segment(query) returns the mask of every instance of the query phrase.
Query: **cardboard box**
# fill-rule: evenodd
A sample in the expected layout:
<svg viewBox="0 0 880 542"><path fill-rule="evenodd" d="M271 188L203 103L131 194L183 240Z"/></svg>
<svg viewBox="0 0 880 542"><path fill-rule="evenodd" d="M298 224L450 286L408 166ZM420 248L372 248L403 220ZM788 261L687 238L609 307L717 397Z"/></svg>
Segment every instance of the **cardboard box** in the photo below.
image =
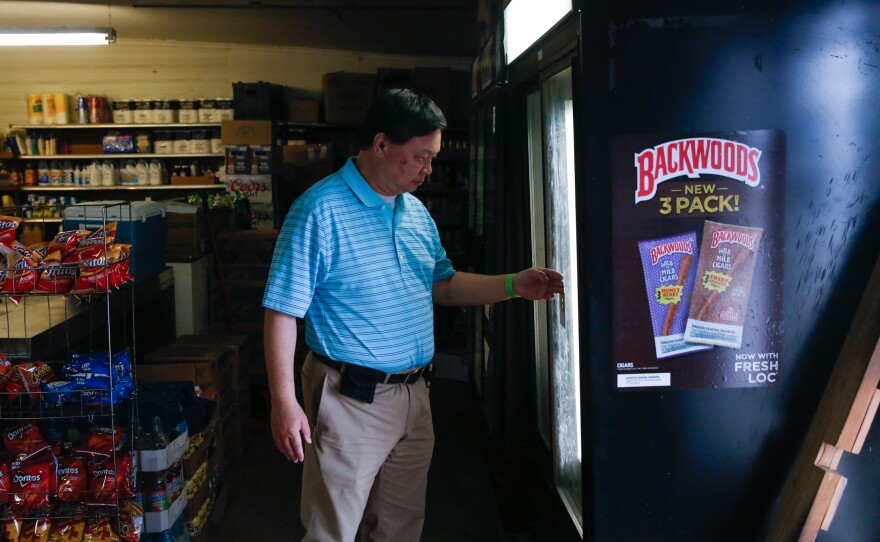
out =
<svg viewBox="0 0 880 542"><path fill-rule="evenodd" d="M287 101L288 109L287 118L292 121L296 122L315 123L319 123L320 113L320 103L318 100L309 98L294 98Z"/></svg>
<svg viewBox="0 0 880 542"><path fill-rule="evenodd" d="M252 83L237 82L233 83L233 96L234 118L239 119L247 119L278 120L282 119L284 104L283 105L284 89L282 85L261 81Z"/></svg>
<svg viewBox="0 0 880 542"><path fill-rule="evenodd" d="M227 121L222 121L221 130L221 141L223 145L256 145L261 146L272 145L274 141L273 132L274 122L266 120L231 120Z"/></svg>
<svg viewBox="0 0 880 542"><path fill-rule="evenodd" d="M326 122L333 124L357 126L363 122L367 110L375 98L376 92L376 74L336 72L323 75L323 90Z"/></svg>
<svg viewBox="0 0 880 542"><path fill-rule="evenodd" d="M260 262L268 265L273 257L275 246L278 236L277 232L243 230L218 233L217 238L221 262L226 263L255 263Z"/></svg>
<svg viewBox="0 0 880 542"><path fill-rule="evenodd" d="M184 453L187 447L188 439L188 433L184 431L163 449L159 450L142 450L138 451L140 469L145 472L156 472L163 471L171 467Z"/></svg>
<svg viewBox="0 0 880 542"><path fill-rule="evenodd" d="M205 215L202 207L178 202L169 202L167 216L167 234L165 251L166 261L170 258L195 258L206 253L208 249L208 242Z"/></svg>
<svg viewBox="0 0 880 542"><path fill-rule="evenodd" d="M233 385L240 408L249 392L247 388L249 380L248 371L250 360L254 353L254 344L246 335L203 335L183 335L177 338L174 344L198 346L205 345L222 346L228 349L232 354L233 366L232 370L233 378ZM259 305L259 300L255 298L256 303ZM269 267L263 267L267 272ZM227 280L231 279L227 274Z"/></svg>
<svg viewBox="0 0 880 542"><path fill-rule="evenodd" d="M250 205L251 217L251 228L258 230L276 230L276 225L275 221L276 217L274 207L274 205L270 203L253 203Z"/></svg>
<svg viewBox="0 0 880 542"><path fill-rule="evenodd" d="M300 167L307 167L322 164L332 164L334 149L332 145L326 144L306 144L304 145L288 145L282 147L282 162L285 164Z"/></svg>
<svg viewBox="0 0 880 542"><path fill-rule="evenodd" d="M172 527L175 522L181 515L186 505L186 495L182 493L171 505L170 509L160 512L144 512L144 525L146 533L156 533L168 530Z"/></svg>
<svg viewBox="0 0 880 542"><path fill-rule="evenodd" d="M237 146L227 146L225 150L225 168L227 175L237 174L238 175L249 174L251 165L251 153L250 148L246 145L241 145Z"/></svg>
<svg viewBox="0 0 880 542"><path fill-rule="evenodd" d="M190 445L183 455L183 460L184 478L188 480L192 479L195 473L211 456L214 452L216 445L216 432L217 416L215 412L214 419L205 430L190 437Z"/></svg>
<svg viewBox="0 0 880 542"><path fill-rule="evenodd" d="M271 204L273 200L272 197L272 177L269 175L227 175L225 182L227 190L230 194L240 193L242 197L248 199L252 207L255 204Z"/></svg>
<svg viewBox="0 0 880 542"><path fill-rule="evenodd" d="M68 148L69 155L88 155L103 154L103 145L100 143L95 144L89 143L69 143Z"/></svg>
<svg viewBox="0 0 880 542"><path fill-rule="evenodd" d="M185 185L189 186L194 185L211 185L216 184L216 177L212 175L205 175L201 176L174 176L170 177L170 185Z"/></svg>
<svg viewBox="0 0 880 542"><path fill-rule="evenodd" d="M412 69L406 68L377 68L377 92L398 88L411 88L413 74Z"/></svg>
<svg viewBox="0 0 880 542"><path fill-rule="evenodd" d="M221 346L189 346L172 344L160 347L146 355L143 362L137 366L137 378L149 381L188 381L200 387L206 392L215 391L218 395L217 399L221 414L235 399L232 395L232 354L228 348Z"/></svg>

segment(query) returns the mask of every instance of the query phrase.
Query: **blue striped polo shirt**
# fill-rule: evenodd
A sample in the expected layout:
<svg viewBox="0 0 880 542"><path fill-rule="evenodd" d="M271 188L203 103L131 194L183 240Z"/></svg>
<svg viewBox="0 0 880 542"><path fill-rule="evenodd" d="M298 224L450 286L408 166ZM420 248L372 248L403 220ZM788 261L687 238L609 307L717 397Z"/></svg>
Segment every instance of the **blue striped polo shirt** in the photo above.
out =
<svg viewBox="0 0 880 542"><path fill-rule="evenodd" d="M354 159L349 159L341 169L313 186L294 202L279 234L263 299L263 307L306 320L306 344L316 352L338 361L367 366L387 372L395 372L428 364L434 355L432 282L450 278L456 273L441 244L436 225L425 207L417 198L407 193L397 196L393 211L369 185L356 168Z"/></svg>

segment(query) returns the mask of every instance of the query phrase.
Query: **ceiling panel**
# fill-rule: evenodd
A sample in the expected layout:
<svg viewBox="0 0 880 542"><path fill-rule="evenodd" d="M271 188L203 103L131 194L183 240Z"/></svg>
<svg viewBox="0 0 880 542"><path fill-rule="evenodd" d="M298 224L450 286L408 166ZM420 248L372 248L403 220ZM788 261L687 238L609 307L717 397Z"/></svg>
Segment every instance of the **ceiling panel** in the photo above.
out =
<svg viewBox="0 0 880 542"><path fill-rule="evenodd" d="M470 0L329 0L136 0L101 2L0 1L4 27L77 26L114 26L119 39L144 39L245 44L359 51L389 54L472 58L476 56L476 3Z"/></svg>

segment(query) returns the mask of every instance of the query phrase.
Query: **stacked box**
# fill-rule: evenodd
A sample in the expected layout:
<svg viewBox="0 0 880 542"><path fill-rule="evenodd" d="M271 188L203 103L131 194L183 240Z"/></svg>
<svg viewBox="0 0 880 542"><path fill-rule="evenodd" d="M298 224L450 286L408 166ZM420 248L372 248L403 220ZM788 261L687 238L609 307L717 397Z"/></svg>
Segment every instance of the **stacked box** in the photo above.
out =
<svg viewBox="0 0 880 542"><path fill-rule="evenodd" d="M227 417L234 416L236 426L235 430L239 440L237 445L238 449L244 449L247 443L245 436L245 425L250 419L250 382L249 369L254 352L253 341L246 335L183 335L176 340L174 344L185 345L218 345L228 348L233 355L232 381L233 395L238 408L234 409Z"/></svg>
<svg viewBox="0 0 880 542"><path fill-rule="evenodd" d="M208 241L205 217L203 209L199 206L176 202L172 202L167 205L167 233L165 249L166 261L174 259L195 259L208 252Z"/></svg>
<svg viewBox="0 0 880 542"><path fill-rule="evenodd" d="M236 409L233 382L238 376L233 374L234 357L229 348L222 346L172 344L160 347L146 355L143 363L137 367L137 378L148 381L188 381L199 387L203 397L216 400L221 419Z"/></svg>
<svg viewBox="0 0 880 542"><path fill-rule="evenodd" d="M262 298L277 237L277 231L246 231L226 232L217 236L223 281L216 279L212 284L210 304L210 333L240 334L246 336L252 348L248 361L242 361L242 372L246 372L250 379L251 413L242 419L242 423L250 422L254 417L268 416L264 403L268 384L266 376L263 346L263 317Z"/></svg>
<svg viewBox="0 0 880 542"><path fill-rule="evenodd" d="M333 124L357 126L363 122L367 110L374 100L376 95L376 74L336 72L324 74L322 81L326 122Z"/></svg>
<svg viewBox="0 0 880 542"><path fill-rule="evenodd" d="M250 119L281 120L283 116L284 106L283 100L284 90L282 85L259 81L261 82L249 83L239 82L233 83L233 95L234 115L236 119Z"/></svg>

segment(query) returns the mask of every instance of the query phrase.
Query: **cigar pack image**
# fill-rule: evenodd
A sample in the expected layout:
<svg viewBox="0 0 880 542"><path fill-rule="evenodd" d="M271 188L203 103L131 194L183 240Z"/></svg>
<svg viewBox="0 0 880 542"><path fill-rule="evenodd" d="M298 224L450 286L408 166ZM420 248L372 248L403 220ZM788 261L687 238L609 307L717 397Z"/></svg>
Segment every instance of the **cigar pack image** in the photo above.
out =
<svg viewBox="0 0 880 542"><path fill-rule="evenodd" d="M689 342L740 348L742 343L743 329L757 256L763 229L706 221L700 249L701 258L696 270L696 284L693 291L684 338Z"/></svg>
<svg viewBox="0 0 880 542"><path fill-rule="evenodd" d="M638 242L641 257L654 338L656 357L660 359L697 351L708 350L710 346L686 342L684 336L686 319L689 312L689 300L694 286L698 257L696 232L690 232L668 237Z"/></svg>

